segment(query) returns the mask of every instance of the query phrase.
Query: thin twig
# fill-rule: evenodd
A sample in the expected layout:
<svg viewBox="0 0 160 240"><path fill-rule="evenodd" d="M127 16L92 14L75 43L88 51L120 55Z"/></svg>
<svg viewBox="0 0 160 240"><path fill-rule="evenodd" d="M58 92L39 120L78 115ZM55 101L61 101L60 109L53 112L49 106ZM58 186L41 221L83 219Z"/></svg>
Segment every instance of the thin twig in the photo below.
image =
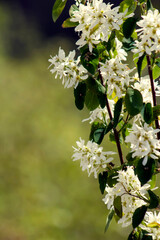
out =
<svg viewBox="0 0 160 240"><path fill-rule="evenodd" d="M124 164L123 155L121 147L119 138L119 134L117 130L114 128L113 131L114 131L114 135L116 143L119 156L121 164L122 165ZM106 105L109 116L111 122L113 122L113 118L110 108L107 96L107 93L106 96ZM100 70L100 65L98 69L101 82L101 83L105 88L102 76Z"/></svg>
<svg viewBox="0 0 160 240"><path fill-rule="evenodd" d="M156 95L154 84L153 75L151 63L150 58L147 54L147 62L148 68L148 72L150 79L151 88L153 101L153 105L156 106L157 106ZM158 117L156 117L155 123L156 129L160 129L159 124ZM157 138L160 139L160 132L157 133Z"/></svg>

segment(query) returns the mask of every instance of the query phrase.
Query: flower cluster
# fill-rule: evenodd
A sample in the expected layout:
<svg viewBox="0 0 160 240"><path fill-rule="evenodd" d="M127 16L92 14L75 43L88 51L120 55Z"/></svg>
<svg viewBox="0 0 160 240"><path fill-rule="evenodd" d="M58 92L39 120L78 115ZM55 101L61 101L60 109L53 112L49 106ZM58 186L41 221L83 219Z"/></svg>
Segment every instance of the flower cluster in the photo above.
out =
<svg viewBox="0 0 160 240"><path fill-rule="evenodd" d="M73 22L77 22L78 24L74 31L81 32L81 36L79 40L75 43L81 47L87 44L88 44L90 52L92 52L92 51L94 44L98 44L101 40L104 41L108 41L109 36L114 29L119 30L120 26L123 22L124 18L128 18L134 14L131 14L126 16L127 11L123 13L119 13L119 7L116 7L112 8L113 4L107 4L102 1L104 0L95 0L91 1L87 1L86 5L85 5L81 3L78 5L78 10L73 11L73 16L71 17L71 21Z"/></svg>
<svg viewBox="0 0 160 240"><path fill-rule="evenodd" d="M144 221L143 224L140 225L142 229L147 231L148 233L148 235L152 236L152 239L155 240L159 240L160 238L160 211L158 214L154 211L155 212L147 212L145 215Z"/></svg>
<svg viewBox="0 0 160 240"><path fill-rule="evenodd" d="M99 147L95 142L90 141L89 140L85 146L85 141L80 138L80 141L76 141L77 145L78 148L72 147L74 148L73 161L80 160L80 166L82 167L82 171L88 170L87 171L89 176L93 173L95 178L97 178L98 173L106 169L107 165L107 163L111 162L113 159L114 158L109 156L115 154L113 151L103 152L103 147Z"/></svg>
<svg viewBox="0 0 160 240"><path fill-rule="evenodd" d="M113 91L116 95L116 96L120 97L124 96L126 89L129 85L132 80L132 79L129 75L133 70L134 69L129 69L127 65L122 63L119 59L118 57L108 60L107 59L104 65L103 63L100 69L104 80L108 87L107 92L108 90L108 95L111 96L112 96Z"/></svg>
<svg viewBox="0 0 160 240"><path fill-rule="evenodd" d="M126 171L122 170L118 171L117 182L112 188L107 185L106 186L105 190L107 193L104 199L103 200L106 205L107 203L107 208L109 209L113 208L114 203L114 199L119 196L121 197L122 209L122 216L119 220L118 223L122 224L122 227L126 227L132 223L132 217L135 210L145 204L145 199L146 199L145 195L150 186L149 184L146 184L142 186L138 178L135 174L133 168L128 166Z"/></svg>
<svg viewBox="0 0 160 240"><path fill-rule="evenodd" d="M137 29L137 30L140 40L136 40L135 43L136 49L133 50L135 54L137 52L139 57L143 55L145 51L150 56L153 51L158 52L160 51L160 15L158 10L156 8L154 11L150 10L148 11L147 15L143 15L142 18L143 19L136 23L141 28Z"/></svg>
<svg viewBox="0 0 160 240"><path fill-rule="evenodd" d="M154 159L158 159L158 158L160 155L160 140L157 139L156 135L160 130L156 129L154 129L147 124L145 122L143 127L139 126L135 123L133 123L133 125L131 129L130 128L130 133L128 136L127 135L125 140L126 142L131 144L131 146L130 146L133 153L132 156L133 158L136 157L144 158L143 163L143 165L146 165L147 161L149 156Z"/></svg>
<svg viewBox="0 0 160 240"><path fill-rule="evenodd" d="M149 76L147 76L141 77L140 81L136 74L136 76L134 78L134 88L139 90L141 93L143 97L143 100L145 103L150 102L152 103L153 102L152 98L152 94L150 81ZM154 81L154 85L156 94L156 96L160 96L160 86L159 86L157 81Z"/></svg>
<svg viewBox="0 0 160 240"><path fill-rule="evenodd" d="M58 55L55 56L50 58L49 61L51 63L49 67L50 68L51 68L50 72L52 73L56 73L55 78L57 78L57 75L61 80L62 78L62 84L63 84L65 88L69 88L73 86L76 88L79 82L80 81L88 78L87 71L80 63L80 57L78 57L75 61L75 51L71 51L68 56L65 56L65 53L63 49L59 48L59 50Z"/></svg>

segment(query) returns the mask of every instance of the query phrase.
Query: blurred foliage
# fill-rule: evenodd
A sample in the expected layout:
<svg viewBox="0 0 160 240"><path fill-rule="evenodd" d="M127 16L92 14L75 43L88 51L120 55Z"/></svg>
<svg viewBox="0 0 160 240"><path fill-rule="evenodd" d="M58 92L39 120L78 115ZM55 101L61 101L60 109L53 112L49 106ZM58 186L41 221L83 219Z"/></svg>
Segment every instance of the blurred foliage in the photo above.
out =
<svg viewBox="0 0 160 240"><path fill-rule="evenodd" d="M1 6L0 11L1 16L0 25L0 113L0 211L0 240L78 240L82 239L87 240L91 239L95 240L108 239L125 239L128 233L119 226L112 224L109 231L104 235L105 222L107 215L106 207L102 201L102 196L99 190L98 182L93 177L88 178L86 173L81 172L78 162L74 163L71 159L72 153L72 147L80 136L88 141L89 123L81 123L82 119L87 118L89 113L84 110L83 112L78 111L74 105L73 89L64 89L59 80L55 79L50 73L48 69L49 64L47 60L50 54L56 54L59 47L60 46L68 51L74 48L70 40L55 37L49 42L45 42L44 46L37 45L38 34L35 29L33 36L27 26L22 13L17 11L17 23L19 27L12 28L13 20L12 11ZM113 150L114 144L111 148L106 141L106 149ZM13 39L21 39L22 45L18 44L17 40L13 41ZM17 51L22 54L17 56ZM17 49L15 49L15 42L17 45ZM13 55L10 49L14 50Z"/></svg>

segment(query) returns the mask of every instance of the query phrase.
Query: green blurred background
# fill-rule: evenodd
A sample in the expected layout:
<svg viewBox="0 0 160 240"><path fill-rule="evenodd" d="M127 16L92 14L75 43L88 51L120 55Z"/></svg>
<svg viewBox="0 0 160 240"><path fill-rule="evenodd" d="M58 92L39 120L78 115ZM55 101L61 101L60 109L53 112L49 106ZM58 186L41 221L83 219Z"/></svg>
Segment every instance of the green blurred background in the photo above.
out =
<svg viewBox="0 0 160 240"><path fill-rule="evenodd" d="M48 69L49 64L48 61L49 56L57 53L59 46L65 49L67 53L75 48L73 41L74 35L69 38L66 31L62 32L58 32L52 31L52 34L47 34L35 20L35 14L30 14L30 18L26 18L26 13L20 5L11 4L11 1L1 1L0 4L0 240L82 240L126 239L129 230L122 229L113 222L108 232L104 234L104 230L107 213L107 209L102 200L103 197L99 191L98 182L92 177L88 178L87 173L83 173L80 168L78 162L72 162L71 158L73 151L72 147L80 136L87 141L89 133L90 125L86 122L82 124L82 119L87 118L89 114L87 110L79 112L74 105L73 89L64 89L59 80L54 78L50 73ZM105 150L115 150L115 145L110 146L107 142ZM50 27L55 29L55 25L51 25L51 8L47 15L50 15ZM45 15L42 10L42 17L45 21ZM50 2L47 6L52 6L54 2Z"/></svg>

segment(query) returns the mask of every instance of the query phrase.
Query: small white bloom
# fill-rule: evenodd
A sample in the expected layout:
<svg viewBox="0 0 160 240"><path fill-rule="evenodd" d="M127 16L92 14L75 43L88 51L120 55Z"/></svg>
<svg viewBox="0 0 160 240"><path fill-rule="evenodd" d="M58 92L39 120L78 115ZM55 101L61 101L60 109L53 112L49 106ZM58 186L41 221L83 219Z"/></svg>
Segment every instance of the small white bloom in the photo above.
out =
<svg viewBox="0 0 160 240"><path fill-rule="evenodd" d="M105 83L107 83L107 92L109 96L112 96L113 91L118 97L121 97L125 95L126 89L129 85L132 80L132 79L129 75L133 70L134 69L129 69L127 65L122 63L118 57L107 60L106 60L105 64L101 64L100 70Z"/></svg>
<svg viewBox="0 0 160 240"><path fill-rule="evenodd" d="M97 178L98 173L102 172L101 171L106 169L107 165L107 163L111 162L113 159L114 158L109 156L114 154L116 153L111 151L105 152L103 152L103 147L99 147L97 143L90 141L89 140L85 146L85 141L80 138L80 141L77 141L77 148L73 147L74 148L73 161L80 160L80 166L82 167L82 171L88 170L87 171L89 176L93 173L95 178Z"/></svg>
<svg viewBox="0 0 160 240"><path fill-rule="evenodd" d="M135 210L145 204L145 202L142 198L146 198L145 195L150 186L149 184L144 184L142 187L138 178L135 174L133 168L133 167L128 166L126 171L122 170L118 171L117 182L112 188L107 185L106 186L105 190L107 193L104 199L103 200L106 205L107 203L107 207L109 210L112 206L113 208L114 199L118 196L122 197L121 198L122 206L122 218L119 219L118 223L122 224L122 227L126 227L130 225L132 222L132 217Z"/></svg>
<svg viewBox="0 0 160 240"><path fill-rule="evenodd" d="M160 147L160 140L158 140L156 135L160 130L156 129L154 129L147 124L145 122L144 127L141 127L139 126L135 123L133 123L132 128L128 131L130 131L130 135L126 136L125 142L130 143L132 152L133 152L132 157L138 157L142 158L144 157L143 165L145 165L149 156L153 158L154 159L158 159L159 155L160 157L160 151L159 153Z"/></svg>
<svg viewBox="0 0 160 240"><path fill-rule="evenodd" d="M144 219L143 225L142 223L140 226L140 227L148 232L148 235L152 236L152 239L155 240L159 240L160 238L160 212L156 213L155 211L153 212L146 212Z"/></svg>
<svg viewBox="0 0 160 240"><path fill-rule="evenodd" d="M136 30L138 34L139 38L138 42L136 39L135 44L136 49L132 49L134 53L138 53L139 57L143 55L144 52L148 54L149 56L154 51L158 53L159 51L160 53L160 15L158 10L156 8L154 11L150 10L147 13L147 15L143 15L141 20L137 22L137 24L140 28Z"/></svg>
<svg viewBox="0 0 160 240"><path fill-rule="evenodd" d="M78 86L79 81L84 80L88 78L87 70L80 64L80 57L78 57L75 61L75 51L71 51L68 56L65 56L65 53L63 49L59 48L59 50L58 55L55 56L50 58L49 61L51 63L49 67L52 74L55 73L56 73L55 78L60 77L58 78L62 79L62 84L63 84L65 88L69 88L73 86L76 88L77 84Z"/></svg>

